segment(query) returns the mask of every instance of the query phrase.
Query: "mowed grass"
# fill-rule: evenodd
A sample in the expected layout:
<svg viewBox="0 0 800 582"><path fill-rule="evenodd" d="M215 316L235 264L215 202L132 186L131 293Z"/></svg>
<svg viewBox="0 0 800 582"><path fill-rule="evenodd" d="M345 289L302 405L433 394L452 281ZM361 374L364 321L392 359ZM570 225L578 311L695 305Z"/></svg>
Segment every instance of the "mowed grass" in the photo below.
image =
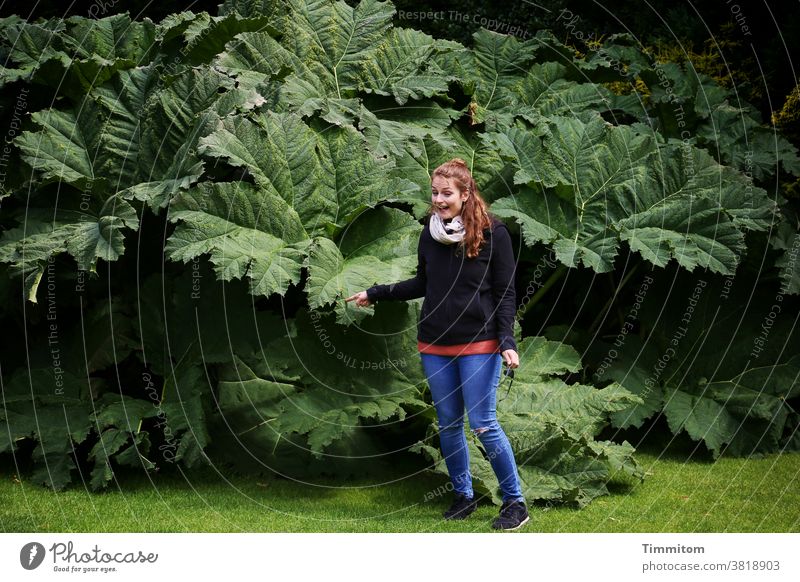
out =
<svg viewBox="0 0 800 582"><path fill-rule="evenodd" d="M0 531L11 532L487 532L498 508L485 499L466 521L446 522L440 514L450 503L450 493L433 497L430 492L443 489L447 478L404 471L393 479L348 481L329 479L303 484L280 478L229 476L210 470L160 476L125 475L105 493L91 493L77 486L57 493L27 482L21 482L8 470L3 473L0 488ZM687 456L656 450L638 450L637 457L648 474L643 483L615 477L609 484L610 495L598 498L581 510L530 503L531 520L521 531L530 532L797 532L800 525L800 453L776 454L757 459L686 460Z"/></svg>

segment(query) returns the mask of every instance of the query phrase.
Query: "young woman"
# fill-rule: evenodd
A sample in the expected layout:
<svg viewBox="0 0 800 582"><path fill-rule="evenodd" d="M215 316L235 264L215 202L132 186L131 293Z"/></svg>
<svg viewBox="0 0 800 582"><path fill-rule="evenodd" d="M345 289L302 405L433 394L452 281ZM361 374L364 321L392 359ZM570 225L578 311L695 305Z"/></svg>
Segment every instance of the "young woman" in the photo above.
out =
<svg viewBox="0 0 800 582"><path fill-rule="evenodd" d="M418 328L418 348L438 418L441 447L455 492L455 500L443 516L447 519L464 519L476 509L469 466L469 457L464 428L464 409L466 405L470 427L484 445L504 497L500 513L491 526L495 529L512 530L521 527L529 518L511 446L496 417L496 392L500 379L502 360L512 369L520 366L513 332L514 317L516 312L514 282L515 263L509 232L504 224L489 213L466 163L457 157L434 169L432 176L432 201L418 245L418 268L415 278L387 285L379 284L345 299L366 307L379 300L405 300L424 297Z"/></svg>

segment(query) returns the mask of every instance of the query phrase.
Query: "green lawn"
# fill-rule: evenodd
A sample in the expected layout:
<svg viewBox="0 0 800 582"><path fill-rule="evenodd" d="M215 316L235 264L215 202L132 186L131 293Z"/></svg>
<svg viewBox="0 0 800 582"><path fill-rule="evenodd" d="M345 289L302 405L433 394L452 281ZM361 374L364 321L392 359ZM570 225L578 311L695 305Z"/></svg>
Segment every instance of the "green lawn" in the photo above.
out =
<svg viewBox="0 0 800 582"><path fill-rule="evenodd" d="M302 485L288 480L221 476L213 471L154 477L153 483L145 476L126 476L110 491L93 495L77 487L58 493L16 479L9 471L4 471L0 488L0 530L8 532L33 531L60 532L487 532L498 508L485 500L466 522L445 522L439 515L449 503L449 497L426 501L426 493L447 482L434 476L402 474L397 482L375 486L373 482L316 481L316 485ZM636 454L648 474L643 484L612 480L610 496L601 497L582 510L531 506L531 522L522 530L529 532L796 532L800 526L800 453L778 454L760 459L721 459L716 462L692 460L684 463L686 456L641 450Z"/></svg>

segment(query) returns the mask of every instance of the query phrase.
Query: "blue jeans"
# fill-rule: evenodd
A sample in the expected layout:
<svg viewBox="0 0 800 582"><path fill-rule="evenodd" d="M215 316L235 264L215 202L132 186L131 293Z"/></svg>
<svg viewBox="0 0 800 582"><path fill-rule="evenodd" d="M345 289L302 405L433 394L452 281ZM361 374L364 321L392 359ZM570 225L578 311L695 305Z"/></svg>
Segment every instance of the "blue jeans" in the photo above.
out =
<svg viewBox="0 0 800 582"><path fill-rule="evenodd" d="M500 378L502 357L499 353L446 356L421 353L422 364L429 384L440 427L440 444L455 492L473 498L472 480L469 468L469 455L464 426L464 409L466 404L469 425L483 445L499 483L503 501L515 500L524 501L514 456L508 439L496 418L496 393Z"/></svg>

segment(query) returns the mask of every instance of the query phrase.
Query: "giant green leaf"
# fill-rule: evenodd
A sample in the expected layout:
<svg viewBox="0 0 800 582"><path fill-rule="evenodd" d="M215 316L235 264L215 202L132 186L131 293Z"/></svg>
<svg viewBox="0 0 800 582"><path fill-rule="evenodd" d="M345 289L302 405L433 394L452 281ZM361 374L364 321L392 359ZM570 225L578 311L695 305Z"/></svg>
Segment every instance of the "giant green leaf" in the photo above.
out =
<svg viewBox="0 0 800 582"><path fill-rule="evenodd" d="M775 261L775 265L779 270L783 290L789 294L800 294L800 231L788 221L783 221L777 226L770 239L770 245L775 249L784 251L782 255Z"/></svg>
<svg viewBox="0 0 800 582"><path fill-rule="evenodd" d="M98 84L99 68L117 60L124 60L126 67L133 67L148 62L147 57L154 49L155 25L148 19L137 21L131 19L130 15L124 13L110 15L103 18L86 18L79 16L72 16L66 19L67 28L59 37L66 52L76 61L82 65L81 74L90 82L90 86Z"/></svg>
<svg viewBox="0 0 800 582"><path fill-rule="evenodd" d="M33 113L32 120L42 128L37 132L25 131L15 139L23 159L40 174L43 183L54 182L76 186L83 194L70 189L54 212L35 208L19 218L24 224L4 234L0 260L13 263L13 271L25 277L27 297L34 302L44 262L62 252L70 252L83 270L96 271L96 258L112 261L122 255L124 230L138 228L138 217L134 208L123 198L144 200L154 208L165 206L176 192L187 187L199 177L203 167L193 150L198 139L218 117L219 88L232 88L232 82L221 74L207 71L190 71L173 79L163 88L156 72L151 66L120 73L118 77L93 92L79 107L64 111L50 109Z"/></svg>
<svg viewBox="0 0 800 582"><path fill-rule="evenodd" d="M81 189L91 188L95 179L102 180L95 168L95 158L91 153L96 151L102 135L102 121L100 108L92 102L87 100L82 108L63 111L52 109L35 112L31 115L32 120L43 129L35 133L24 131L14 141L20 149L24 160L41 173L44 180L70 183ZM100 150L99 155L103 156L107 152Z"/></svg>
<svg viewBox="0 0 800 582"><path fill-rule="evenodd" d="M611 100L611 93L605 87L591 83L579 83L566 79L567 67L559 63L547 62L535 64L529 68L526 75L517 83L509 87L509 91L518 99L513 106L506 106L502 108L495 123L509 123L514 116L521 116L535 125L541 122L541 116L565 115L573 115L586 110L601 111L609 107Z"/></svg>
<svg viewBox="0 0 800 582"><path fill-rule="evenodd" d="M401 156L407 151L416 156L422 155L422 147L417 144L419 140L429 137L445 149L456 147L456 143L448 134L447 130L453 119L459 117L460 113L452 109L445 109L432 100L423 100L404 108L381 108L375 107L373 111L362 105L360 109L358 128L362 131L371 149L377 157Z"/></svg>
<svg viewBox="0 0 800 582"><path fill-rule="evenodd" d="M256 115L252 118L227 118L216 132L201 140L201 152L226 159L231 165L247 167L260 187L279 194L297 213L310 236L318 234L334 235L366 208L387 200L402 200L418 189L411 181L401 178L392 178L387 175L393 166L390 162L376 159L368 149L363 137L352 127L333 127L315 123L309 128L296 113L268 113Z"/></svg>
<svg viewBox="0 0 800 582"><path fill-rule="evenodd" d="M91 92L79 108L67 111L52 109L33 113L32 119L43 128L37 132L23 132L15 141L22 151L23 158L48 181L66 182L84 190L90 190L102 197L108 188L123 190L125 196L145 200L154 207L165 206L176 191L196 181L202 170L202 164L193 152L198 139L210 130L218 114L225 114L236 102L222 99L220 91L235 91L232 79L212 70L190 70L164 83L153 65L119 73L117 78Z"/></svg>
<svg viewBox="0 0 800 582"><path fill-rule="evenodd" d="M663 266L672 258L689 270L699 266L724 274L732 274L743 250L744 229L762 230L770 224L775 206L762 189L753 188L744 177L718 164L703 151L675 143L659 146L650 138L629 127L608 125L597 115L583 118L550 118L546 127L531 131L518 126L486 136L516 166L515 183L526 184L517 195L498 200L492 207L497 215L516 219L521 226L527 245L543 242L552 245L560 261L568 266L583 264L599 272L611 270L620 240L627 241L631 248L656 265Z"/></svg>
<svg viewBox="0 0 800 582"><path fill-rule="evenodd" d="M167 373L162 397L159 403L160 409L165 416L170 430L165 432L166 441L164 448L164 456L168 462L181 461L185 466L190 467L203 463L207 458L205 450L211 438L208 429L207 417L209 410L210 391L209 380L199 357L200 350L198 346L194 352L184 353L181 358Z"/></svg>
<svg viewBox="0 0 800 582"><path fill-rule="evenodd" d="M335 92L332 96L342 98L358 87L359 70L362 64L373 57L377 47L384 39L391 26L391 20L395 10L391 3L374 0L364 0L352 8L342 1L332 2L328 0L287 0L292 16L288 22L284 34L290 41L289 48L309 66L318 77Z"/></svg>
<svg viewBox="0 0 800 582"><path fill-rule="evenodd" d="M0 25L5 42L11 47L10 61L17 63L18 70L4 70L2 78L10 80L22 78L41 85L50 85L55 80L61 93L77 97L108 80L119 71L146 64L152 59L158 48L155 36L155 25L148 18L141 21L132 20L128 14L116 14L100 18L89 18L78 16L33 23L4 19Z"/></svg>
<svg viewBox="0 0 800 582"><path fill-rule="evenodd" d="M217 6L219 15L226 15L235 12L245 17L252 17L262 15L272 15L277 13L282 4L273 0L225 0Z"/></svg>
<svg viewBox="0 0 800 582"><path fill-rule="evenodd" d="M446 74L432 57L435 53L464 48L460 44L434 38L417 30L402 28L392 28L370 58L364 60L359 74L360 84L363 90L381 95L393 96L399 105L404 105L411 99L419 99L447 93L449 81L455 80L455 76Z"/></svg>
<svg viewBox="0 0 800 582"><path fill-rule="evenodd" d="M68 66L70 60L68 55L59 49L58 43L58 36L66 27L62 19L54 19L36 23L29 23L16 14L0 19L0 34L8 55L0 76L1 83L16 81L20 79L32 79L39 69L59 70Z"/></svg>
<svg viewBox="0 0 800 582"><path fill-rule="evenodd" d="M0 441L0 452L14 452L26 439L37 443L31 455L34 462L32 479L54 489L61 489L71 481L71 471L76 468L73 455L74 447L84 442L90 434L89 414L92 408L85 381L59 367L31 370L19 369L13 376L4 380L2 387L2 399L3 405L0 409L0 430L4 436Z"/></svg>
<svg viewBox="0 0 800 582"><path fill-rule="evenodd" d="M252 88L261 87L274 79L285 75L294 70L302 68L302 63L297 56L281 44L279 39L268 32L242 32L226 44L225 51L219 54L214 62L216 68L235 78L239 86Z"/></svg>
<svg viewBox="0 0 800 582"><path fill-rule="evenodd" d="M640 116L643 121L655 119L658 131L668 137L683 139L687 136L696 136L696 141L721 163L729 164L760 181L766 180L781 169L796 176L800 174L800 161L797 148L772 128L763 124L757 108L745 102L736 90L719 85L714 79L697 71L689 61L685 63L650 63L640 68L639 75L648 87L650 94Z"/></svg>
<svg viewBox="0 0 800 582"><path fill-rule="evenodd" d="M185 55L186 61L193 65L210 62L221 52L226 45L239 34L256 31L262 31L272 35L277 35L280 16L275 9L277 3L270 9L247 17L237 14L222 14L215 16L202 12L195 14L190 11L169 16L160 23L158 29L159 37L165 40L174 38L180 42L182 55Z"/></svg>
<svg viewBox="0 0 800 582"><path fill-rule="evenodd" d="M754 187L749 179L728 167L720 166L704 151L683 145L670 144L661 148L660 157L650 165L648 180L644 186L639 209L628 209L629 216L617 221L620 237L648 260L662 267L672 257L684 268L691 270L698 266L726 275L734 273L744 248L744 230L766 230L775 218L776 206L763 189Z"/></svg>
<svg viewBox="0 0 800 582"><path fill-rule="evenodd" d="M442 54L435 57L443 69L456 75L468 94L472 96L474 109L471 113L471 123L475 124L485 122L493 124L508 125L520 106L520 94L513 89L525 76L533 61L540 44L533 39L521 42L516 37L494 32L482 28L473 34L474 41L472 50L457 51Z"/></svg>
<svg viewBox="0 0 800 582"><path fill-rule="evenodd" d="M222 158L232 165L247 168L260 187L283 198L298 216L307 232L312 235L323 231L327 222L335 220L338 208L335 193L325 190L322 182L323 164L317 152L317 135L296 114L268 112L249 118L227 118L214 133L200 140L200 152Z"/></svg>
<svg viewBox="0 0 800 582"><path fill-rule="evenodd" d="M669 289L653 288L648 293L648 300L640 310L639 317L652 325L663 311L684 313L680 322L658 322L644 343L633 335L614 350L610 365L604 366L603 379L610 378L641 398L643 402L614 413L611 420L616 427L642 426L646 420L659 413L665 416L670 429L675 435L685 431L694 440L703 442L714 458L724 453L736 456L763 454L781 449L797 428L792 423L792 407L786 402L800 395L800 357L796 353L792 321L781 319L769 324L769 333L764 332L770 307L748 310L745 291L735 291L719 305L719 284L712 286L701 278L693 279L682 276ZM610 347L602 343L592 349L592 360L611 353Z"/></svg>
<svg viewBox="0 0 800 582"><path fill-rule="evenodd" d="M186 262L207 253L218 277L225 281L246 278L250 281L250 292L255 295L285 294L290 284L299 282L304 253L309 241L298 216L280 197L266 190L260 190L247 183L202 183L193 189L182 193L171 203L169 220L180 223L167 241L165 250L172 260Z"/></svg>
<svg viewBox="0 0 800 582"><path fill-rule="evenodd" d="M221 413L248 420L249 425L239 425L238 434L243 439L269 438L272 443L281 435L299 434L307 437L307 451L320 458L329 446L347 435L364 431L373 432L382 428L371 424L404 419L407 409L426 406L420 399L422 371L416 358L410 358L415 352L416 331L414 323L418 310L407 310L406 305L394 304L385 309L392 312L381 318L372 318L357 330L338 325L332 318L316 312L301 312L296 319L297 326L292 335L272 341L261 350L244 356L224 369L219 391L223 400Z"/></svg>
<svg viewBox="0 0 800 582"><path fill-rule="evenodd" d="M332 2L328 0L286 0L291 16L285 20L285 27L281 30L286 48L294 54L292 61L294 71L285 79L280 91L280 99L289 109L305 117L321 111L320 117L329 123L340 126L351 124L357 114L359 105L356 98L363 64L376 58L378 47L390 29L394 9L391 3L374 0L364 0L353 8L342 1Z"/></svg>
<svg viewBox="0 0 800 582"><path fill-rule="evenodd" d="M58 254L67 252L74 258L79 268L94 273L98 260L115 261L124 253L124 232L128 229L136 230L139 226L136 212L130 204L116 195L107 199L96 215L78 210L58 210L49 212L37 208L21 216L22 226L7 230L0 239L0 262L9 263L11 273L23 277L26 298L36 304L39 284L45 270Z"/></svg>
<svg viewBox="0 0 800 582"><path fill-rule="evenodd" d="M338 245L328 238L318 238L310 248L307 263L309 269L308 290L310 308L318 308L334 302L338 324L361 320L366 313L364 309L344 302L344 298L382 281L399 281L413 276L417 266L417 244L422 227L411 215L397 209L381 207L362 214L341 236Z"/></svg>

